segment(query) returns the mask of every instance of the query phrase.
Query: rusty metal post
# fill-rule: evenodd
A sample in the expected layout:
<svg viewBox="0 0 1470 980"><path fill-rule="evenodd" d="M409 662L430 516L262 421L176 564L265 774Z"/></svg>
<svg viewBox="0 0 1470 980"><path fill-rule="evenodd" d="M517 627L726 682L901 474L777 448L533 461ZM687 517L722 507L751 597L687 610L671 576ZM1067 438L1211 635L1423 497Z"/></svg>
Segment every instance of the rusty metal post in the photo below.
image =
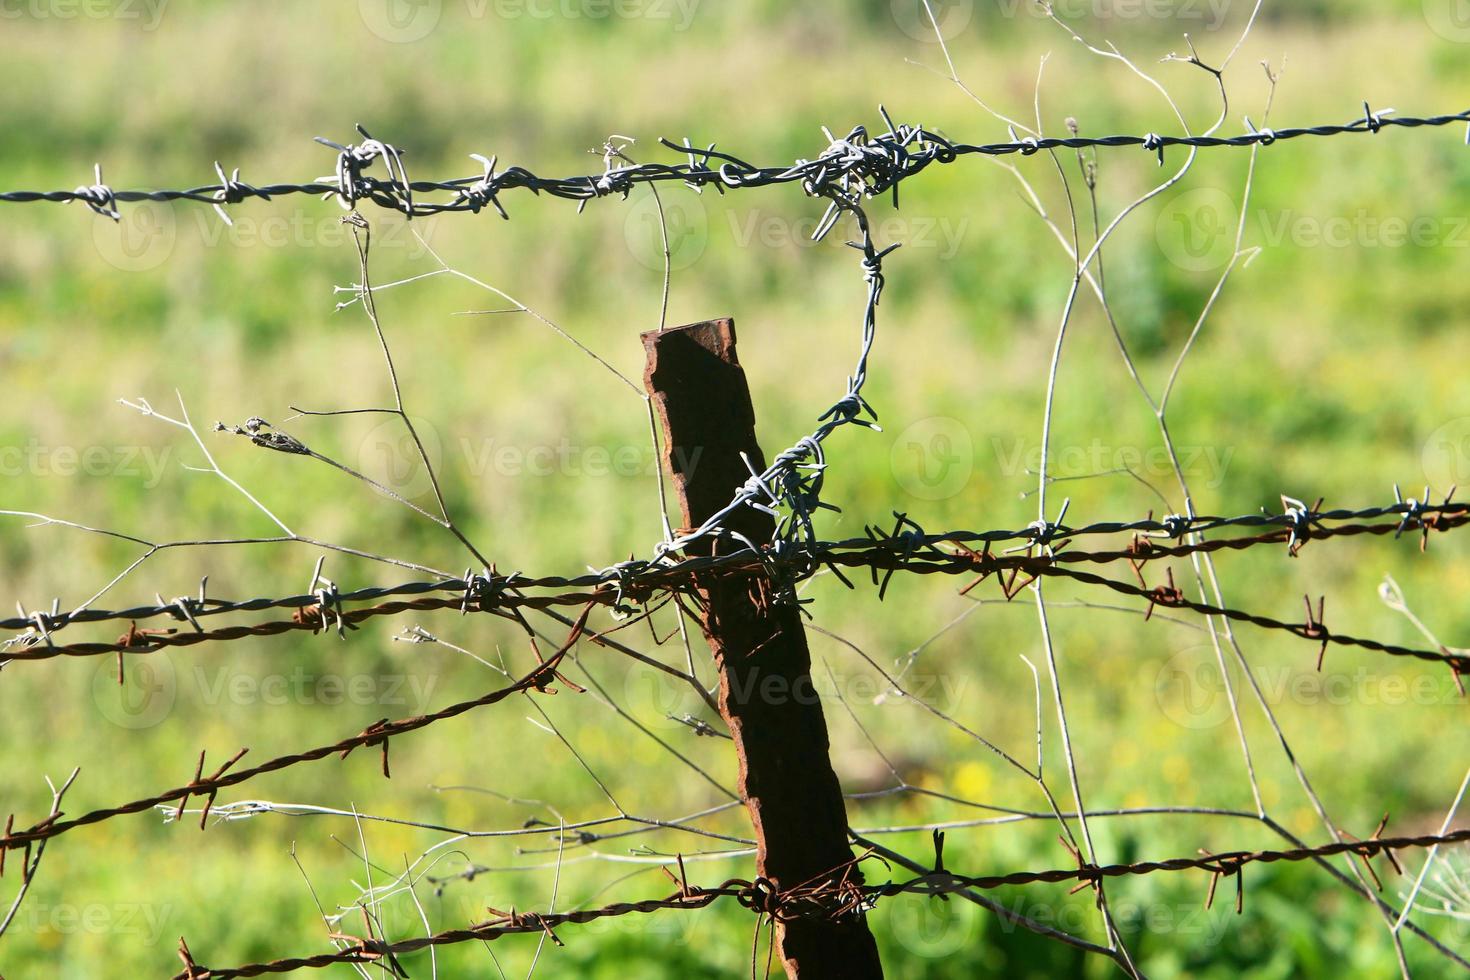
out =
<svg viewBox="0 0 1470 980"><path fill-rule="evenodd" d="M797 609L774 603L769 579L758 572L703 575L694 582L703 605L701 625L720 674L719 705L734 742L739 765L738 788L755 827L758 873L783 889L845 877L857 881L841 787L829 761L829 742L823 711L810 676L810 656ZM753 407L745 375L737 359L734 320L724 319L642 334L647 355L644 384L654 403L664 431L663 461L672 476L686 527L695 527L725 506L750 476L739 456L743 451L759 471L766 465L756 439ZM877 949L864 917L859 911L840 920L805 918L776 924L776 944L790 978L869 978L883 975ZM753 541L770 540L774 527L771 516L743 507L726 524ZM690 548L693 553L711 554L722 546L703 540Z"/></svg>

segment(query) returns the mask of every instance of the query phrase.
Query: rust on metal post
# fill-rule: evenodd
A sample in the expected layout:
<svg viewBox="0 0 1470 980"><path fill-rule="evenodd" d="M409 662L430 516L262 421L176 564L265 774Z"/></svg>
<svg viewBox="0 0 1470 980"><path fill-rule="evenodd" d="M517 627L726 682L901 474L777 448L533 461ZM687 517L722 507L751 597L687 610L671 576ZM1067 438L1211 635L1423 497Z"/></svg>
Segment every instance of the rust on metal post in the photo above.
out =
<svg viewBox="0 0 1470 980"><path fill-rule="evenodd" d="M769 578L758 570L739 574L709 572L694 579L701 605L701 625L720 674L719 705L734 742L739 765L739 791L755 827L758 873L782 889L862 878L854 867L842 790L830 762L825 718L810 675L810 657L798 610L776 602ZM647 357L644 382L661 421L664 436L663 461L672 476L685 527L694 528L726 506L750 476L741 454L760 472L766 465L755 436L755 417L747 380L737 358L734 321L723 319L642 334ZM788 977L882 977L876 946L861 910L838 919L805 917L777 923L776 942ZM775 526L770 516L747 506L730 515L724 525L755 542L770 540ZM736 547L707 538L690 546L690 554L711 554Z"/></svg>

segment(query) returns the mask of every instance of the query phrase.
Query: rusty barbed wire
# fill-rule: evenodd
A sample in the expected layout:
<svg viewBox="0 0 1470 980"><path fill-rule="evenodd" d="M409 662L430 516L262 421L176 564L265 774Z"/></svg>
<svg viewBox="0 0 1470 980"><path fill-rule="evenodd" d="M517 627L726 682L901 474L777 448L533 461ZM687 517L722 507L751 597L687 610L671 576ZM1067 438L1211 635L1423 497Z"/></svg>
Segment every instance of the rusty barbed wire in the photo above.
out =
<svg viewBox="0 0 1470 980"><path fill-rule="evenodd" d="M542 659L535 668L516 682L474 699L456 703L438 711L393 721L384 718L359 733L331 744L275 758L252 768L228 771L248 750L244 748L208 778L203 777L204 753L200 757L195 777L190 783L118 806L95 810L69 820L60 820L57 812L29 828L15 832L13 815L7 820L5 832L0 835L0 877L4 871L3 855L11 849L26 849L71 830L120 816L147 811L177 801L179 817L187 801L195 796L208 799L201 820L202 828L217 792L261 775L336 754L342 759L359 747L379 747L384 777L389 778L388 758L389 738L406 734L479 708L493 705L519 693L534 691L551 694L550 685L557 681L577 687L560 674L558 665L585 631L587 618L592 608L589 604L574 624L566 642L552 656Z"/></svg>
<svg viewBox="0 0 1470 980"><path fill-rule="evenodd" d="M1373 111L1365 102L1362 118L1344 125L1252 130L1240 136L1035 137L982 145L958 143L921 126L899 126L879 107L888 131L872 137L863 126L830 143L815 159L762 168L715 148L660 142L687 155L687 163L614 165L610 154L600 175L545 179L517 166L497 172L497 159L480 157L482 175L446 181L410 181L401 150L363 131L358 145L318 140L338 152L334 175L303 184L248 185L216 163L220 183L186 190L115 191L96 167L94 183L69 192L0 191L0 203L79 202L116 221L123 203L186 201L211 204L227 223L227 206L292 194L320 194L354 210L363 201L412 217L493 209L508 219L500 195L522 189L579 204L670 181L719 191L793 184L827 205L813 238L825 238L845 215L854 218L867 293L858 358L843 396L818 418L818 426L758 472L747 459L750 477L724 508L696 528L670 531L648 560L634 559L579 576L530 578L493 572L346 592L334 586L313 593L232 601L188 596L122 610L27 611L0 622L0 630L21 634L0 646L0 668L10 661L116 654L121 672L124 655L302 631L346 631L376 617L456 608L519 619L519 610L582 606L566 643L523 678L490 694L408 719L382 720L339 742L236 770L244 749L207 774L203 752L189 783L153 796L65 820L60 810L18 832L11 814L0 837L0 874L8 851L31 849L75 828L176 803L175 820L191 799L202 799L202 828L219 791L266 773L366 747L378 747L386 779L389 739L522 693L549 692L553 681L581 690L557 670L599 605L629 614L663 594L688 594L708 573L768 575L781 599L796 602L795 585L825 569L852 587L841 568L868 568L881 599L894 573L979 575L965 591L994 575L1007 599L1040 576L1056 576L1149 601L1147 617L1156 606L1231 619L1322 644L1317 666L1330 643L1449 665L1458 680L1470 667L1464 652L1418 649L1335 633L1327 628L1322 602L1297 623L1188 599L1172 580L1150 587L1143 568L1153 560L1284 544L1292 557L1311 541L1358 535L1421 535L1470 525L1470 505L1411 500L1361 510L1330 510L1282 496L1283 513L1222 518L1187 514L1074 527L1042 519L1020 530L927 532L900 513L892 530L869 526L864 537L826 543L814 531L826 464L823 441L843 424L876 427L876 414L863 397L884 281L883 260L895 247L875 244L862 202L897 190L902 180L969 155L1028 155L1059 148L1143 147L1164 162L1166 148L1257 147L1291 139L1470 123L1470 112L1420 118ZM332 936L348 946L335 952L218 970L200 967L181 938L185 980L258 976L343 963L374 963L406 977L395 956L429 947L519 933L540 934L561 945L553 928L602 918L704 907L726 897L770 920L851 913L900 894L946 895L965 890L1066 882L1100 890L1104 878L1199 869L1211 873L1208 905L1220 880L1234 877L1241 909L1245 865L1352 855L1365 861L1400 850L1470 841L1470 830L1423 837L1382 838L1382 824L1371 838L1289 850L1221 853L1131 864L1091 865L1074 850L1077 868L962 877L944 870L938 835L933 873L877 886L840 874L784 890L764 879L730 879L714 889L691 887L681 873L679 892L667 898L558 913L493 913L486 923L394 943L374 937ZM771 542L746 541L725 527L726 517L748 505L778 518ZM74 624L127 620L128 631L114 642L59 644L55 634ZM291 619L206 630L203 617L292 608ZM1089 552L1070 548L1075 538L1132 533L1127 547ZM1071 567L1129 561L1138 585ZM690 545L712 539L735 548L722 555L692 555ZM137 623L166 616L191 628L140 629ZM1203 536L1226 529L1258 529L1261 533L1212 539ZM257 443L278 450L315 456L300 445ZM364 172L381 161L387 180ZM420 194L450 194L447 201L425 201ZM349 611L345 604L391 600ZM1016 544L995 554L992 544Z"/></svg>
<svg viewBox="0 0 1470 980"><path fill-rule="evenodd" d="M941 545L982 545L1015 542L1037 543L1125 533L1140 536L1126 548L1100 551L1058 550L1053 557L1060 563L1147 560L1289 542L1291 532L1306 524L1313 539L1390 534L1453 530L1470 523L1470 503L1427 504L1412 500L1384 506L1282 514L1255 514L1230 517L1173 515L1125 522L1101 522L1078 526L1032 524L1025 529L928 533L907 521L894 533L871 527L866 536L798 546L776 556L760 548L662 563L634 560L580 575L531 577L518 572L470 574L460 577L327 593L336 604L445 592L459 594L457 601L387 610L382 614L461 607L463 611L524 605L535 608L546 598L515 594L526 590L619 587L629 596L677 587L698 574L714 571L746 571L772 564L890 568L931 560L959 561L953 554L935 550ZM184 622L231 613L320 606L321 592L235 600L210 598L203 582L196 595L115 610L86 608L68 612L19 609L16 617L0 619L0 632L30 632L37 643L69 626L110 621L141 621L165 616ZM1261 535L1183 542L1184 538L1223 529L1262 527L1282 529ZM1025 559L999 554L994 559L1010 567ZM1399 518L1396 522L1377 524L1360 523L1384 517ZM905 561L894 564L894 557L907 552Z"/></svg>
<svg viewBox="0 0 1470 980"><path fill-rule="evenodd" d="M802 578L826 567L852 586L837 568L868 568L882 590L893 573L995 575L1008 599L1038 575L1058 576L1146 600L1151 604L1231 619L1317 641L1446 664L1458 675L1470 673L1470 657L1443 649L1430 651L1330 632L1317 620L1301 624L1190 600L1172 586L1147 587L1141 568L1151 560L1284 543L1297 551L1310 539L1397 534L1409 529L1444 532L1470 524L1470 505L1447 502L1436 506L1412 501L1374 508L1218 518L1201 517L1095 524L1074 529L1061 525L1033 526L1019 531L925 533L901 514L893 532L870 527L867 537L780 550L748 548L741 553L686 559L674 565L629 563L580 576L532 578L492 573L344 592L334 591L232 602L200 596L120 610L84 610L69 614L26 613L0 623L0 630L25 630L26 646L0 654L0 661L132 654L301 631L346 630L377 617L457 608L513 617L510 611L596 604L629 611L629 601L646 606L657 594L686 591L711 571L731 574L788 570ZM59 644L54 635L70 624L129 620L129 630L113 642ZM205 630L197 621L210 615L294 607L291 619ZM1088 552L1066 547L1075 537L1133 532L1127 548ZM1106 564L1129 561L1140 581L1139 585L1065 567L1070 564ZM1278 527L1263 535L1182 542L1183 538L1215 527ZM164 616L189 624L194 631L139 629L136 622ZM991 543L1025 541L1024 554L993 554ZM422 596L349 610L343 604L407 595ZM1376 517L1397 517L1397 522L1358 523ZM562 590L547 594L526 594L542 588ZM1150 534L1182 543L1165 545Z"/></svg>
<svg viewBox="0 0 1470 980"><path fill-rule="evenodd" d="M1245 867L1252 864L1318 860L1346 854L1366 860L1385 855L1398 867L1394 852L1470 841L1470 828L1445 834L1392 838L1375 837L1293 849L1204 853L1197 857L1103 865L1079 862L1079 867L964 877L942 868L942 833L936 832L936 871L915 878L878 885L857 884L836 869L822 880L783 890L767 879L731 878L712 888L689 885L680 860L679 890L661 899L613 903L597 908L547 913L490 910L496 917L472 926L394 942L341 935L332 938L352 945L331 953L280 959L228 968L201 967L181 938L179 954L186 967L172 980L231 980L353 963L386 965L400 976L407 976L394 957L432 947L474 941L488 941L515 934L546 935L558 946L565 944L553 931L556 927L636 914L704 909L720 899L731 899L762 918L839 917L874 906L880 899L910 894L939 898L972 889L985 890L1042 883L1078 882L1079 888L1096 887L1103 879L1195 870L1212 874L1204 905L1211 908L1219 881L1233 877L1237 890L1236 912L1243 911ZM873 857L871 851L850 864Z"/></svg>

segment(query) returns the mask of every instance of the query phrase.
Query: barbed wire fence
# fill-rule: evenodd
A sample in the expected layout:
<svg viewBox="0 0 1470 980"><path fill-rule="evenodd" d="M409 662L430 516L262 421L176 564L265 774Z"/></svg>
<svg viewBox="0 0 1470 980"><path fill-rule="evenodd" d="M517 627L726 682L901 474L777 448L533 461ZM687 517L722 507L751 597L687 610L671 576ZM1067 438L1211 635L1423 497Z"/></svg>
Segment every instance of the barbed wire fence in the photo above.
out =
<svg viewBox="0 0 1470 980"><path fill-rule="evenodd" d="M278 528L270 537L162 541L35 512L3 510L0 515L119 540L139 548L139 556L82 604L29 608L1 621L0 674L30 661L115 656L120 682L132 661L175 649L305 632L347 635L373 620L429 612L485 613L508 621L525 634L534 664L517 674L501 663L504 685L433 712L379 722L333 742L245 766L245 748L213 768L202 751L189 781L124 803L69 816L61 805L77 774L53 790L52 808L37 820L8 815L0 839L0 876L10 852L19 887L0 934L12 923L52 840L104 821L153 811L171 821L316 814L407 824L445 836L383 885L368 882L358 903L365 935L347 932L344 911L330 917L332 951L231 967L204 966L181 938L182 979L251 977L345 964L406 977L400 957L452 944L529 935L558 946L576 925L612 918L692 911L734 902L755 916L754 973L762 926L771 928L766 964L777 950L776 928L793 922L856 922L885 899L907 894L970 901L1033 933L1112 960L1128 975L1142 976L1110 908L1107 883L1142 874L1204 872L1209 906L1221 881L1232 878L1237 912L1246 903L1245 870L1255 864L1310 862L1369 904L1382 917L1402 973L1409 976L1402 936L1413 935L1462 969L1470 960L1412 918L1440 849L1470 841L1470 830L1456 828L1469 773L1437 833L1386 837L1387 817L1368 837L1354 837L1332 819L1299 763L1234 629L1246 625L1299 638L1318 670L1333 645L1433 664L1449 672L1463 697L1470 652L1442 643L1420 623L1391 579L1381 597L1426 636L1416 647L1336 632L1320 596L1298 621L1229 605L1214 564L1216 555L1274 547L1288 556L1350 536L1416 538L1420 546L1470 524L1470 509L1448 486L1342 510L1283 496L1281 512L1214 517L1199 512L1167 427L1167 406L1182 364L1237 264L1247 258L1244 204L1234 252L1162 390L1144 385L1116 323L1100 269L1104 243L1136 208L1184 179L1200 151L1237 147L1252 157L1243 199L1248 202L1259 152L1281 141L1385 134L1466 123L1470 143L1470 111L1417 117L1369 107L1349 123L1218 134L1229 113L1223 74L1245 39L1249 24L1227 59L1212 67L1192 49L1185 61L1219 82L1221 116L1204 133L1056 137L1006 117L1008 142L971 144L883 115L884 132L855 128L806 161L763 167L709 145L662 141L684 164L632 163L626 141L609 140L601 173L552 179L481 156L482 173L444 181L410 180L401 150L362 131L357 144L319 140L337 153L333 175L304 183L249 184L216 163L217 183L179 190L114 190L97 167L93 183L68 191L0 191L0 203L79 203L115 221L124 205L150 200L211 205L227 223L230 208L292 194L323 195L344 207L358 247L361 280L344 288L342 307L361 306L372 323L392 386L395 405L302 415L388 414L403 423L432 482L433 506L420 506L261 417L214 427L269 451L333 466L445 529L475 563L462 573L301 535L220 467L180 398L176 416L139 397L125 406L187 433L217 476ZM446 262L419 238L439 266L426 276L378 285L370 281L371 226L360 210L368 203L409 218L490 210L508 219L505 199L518 190L579 204L628 195L639 186L723 193L790 184L827 207L814 236L821 241L850 219L866 292L857 358L844 391L810 431L764 466L744 458L749 476L724 505L689 528L671 526L663 474L658 483L664 537L639 556L576 575L501 573L455 520L403 400L392 350L375 308L378 292L443 275L484 288L561 334L645 401L653 445L661 444L651 396L547 317ZM763 848L763 837L734 836L701 825L749 800L636 722L575 653L594 645L686 685L712 714L680 718L695 734L737 740L740 733L720 728L729 694L701 679L686 626L706 613L711 582L750 582L777 607L809 612L802 586L826 573L853 589L864 569L880 601L894 575L963 576L963 595L990 581L1006 603L1029 591L1035 602L1047 664L1036 675L1038 759L1027 764L904 686L913 655L889 669L842 637L884 680L890 695L907 700L1035 782L1047 807L932 828L933 854L907 856L874 840L901 828L847 828L853 858L806 882L734 877L708 887L692 882L687 862L747 856ZM844 541L819 535L830 436L844 427L875 427L877 415L862 393L876 353L887 260L897 246L876 242L866 209L930 168L970 157L1040 156L1055 163L1072 211L1062 222L1037 207L1074 267L1048 376L1036 520L1025 528L927 531L901 512ZM1083 799L1043 591L1052 578L1129 598L1146 620L1161 610L1196 615L1209 635L1252 791L1251 808L1224 812L1174 806L1090 811ZM608 816L482 832L316 806L257 800L217 802L217 794L269 773L375 748L388 778L390 740L521 697L609 799ZM1050 518L1048 450L1058 364L1074 306L1084 288L1094 293L1113 327L1120 354L1155 417L1185 504L1180 513L1069 525L1067 501ZM672 893L639 901L530 912L500 911L466 927L389 939L378 906L427 882L446 848L474 837L548 840L559 872L567 852L616 837L665 831L715 841L724 851L644 855L670 878ZM326 579L319 559L306 591L233 599L210 595L208 584L150 603L105 609L104 599L161 552L237 544L295 544L388 565L420 577L394 586L351 589ZM537 702L558 689L597 700L648 735L721 794L723 802L690 814L659 819L625 809ZM1149 813L1224 815L1259 824L1287 844L1282 850L1238 850L1110 864L1092 838L1088 821ZM1004 820L1054 821L1071 866L972 875L945 866L945 834ZM1278 823L1263 799L1241 713L1255 701L1328 838L1312 846ZM1170 148L1189 151L1179 168L1104 225L1097 210L1097 168L1082 151L1141 147L1166 165ZM1099 942L1009 910L985 893L1047 882L1093 892L1104 939ZM687 664L671 664L617 634L666 610L675 617ZM1052 700L1072 802L1063 804L1042 772L1043 696ZM1421 869L1398 905L1383 897L1381 875L1416 851L1425 853ZM117 639L71 640L73 630L95 624L127 624ZM752 511L771 518L775 533L758 541L739 529ZM1074 197L1059 151L1074 151L1086 193ZM416 624L395 638L457 648ZM1092 208L1091 243L1080 234L1078 198ZM1152 78L1111 47L1088 49ZM896 793L919 792L890 764ZM1031 201L1040 201L1025 174L1010 166ZM951 82L964 88L941 38ZM555 634L532 623L530 614L550 620ZM1234 686L1230 663L1247 683Z"/></svg>

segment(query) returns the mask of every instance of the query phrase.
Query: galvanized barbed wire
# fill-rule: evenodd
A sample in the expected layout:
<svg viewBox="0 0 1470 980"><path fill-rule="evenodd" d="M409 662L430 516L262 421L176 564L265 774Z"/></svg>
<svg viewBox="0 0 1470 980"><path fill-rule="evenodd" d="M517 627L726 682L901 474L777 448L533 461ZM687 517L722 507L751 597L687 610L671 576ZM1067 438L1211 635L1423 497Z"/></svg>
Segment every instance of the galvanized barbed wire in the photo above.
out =
<svg viewBox="0 0 1470 980"><path fill-rule="evenodd" d="M185 201L206 204L219 210L251 200L299 194L324 195L352 205L365 200L410 217L456 212L477 213L489 205L508 217L498 197L506 191L522 190L579 203L630 191L637 185L672 181L721 191L843 178L855 172L857 162L832 147L816 158L779 166L758 166L711 146L701 149L688 142L659 141L666 147L689 156L686 165L647 163L617 167L609 165L602 173L558 178L541 177L520 166L496 170L497 157L473 156L484 168L479 175L438 181L408 179L401 149L375 139L358 126L363 142L348 145L317 138L339 152L335 175L304 183L280 182L256 186L239 180L239 169L225 179L223 165L215 164L221 182L187 189L115 190L104 182L99 164L92 183L69 190L0 192L0 203L83 202L102 216L118 219L118 203ZM1426 117L1400 116L1390 109L1374 111L1365 101L1362 116L1346 124L1254 129L1236 136L1146 135L1030 137L985 144L958 143L922 126L897 127L880 106L889 131L865 140L899 164L885 179L868 183L867 196L877 196L935 163L949 164L964 156L1030 155L1052 149L1117 148L1138 147L1161 156L1168 147L1204 148L1265 146L1300 138L1379 133L1387 128L1441 127L1470 121L1470 110ZM362 169L383 158L390 173L386 180L364 174ZM415 201L413 194L445 192L453 196L444 202ZM925 145L910 152L905 134ZM867 135L861 126L852 132Z"/></svg>
<svg viewBox="0 0 1470 980"><path fill-rule="evenodd" d="M338 151L335 177L301 185L276 184L260 190L225 176L222 165L214 163L223 183L184 191L118 192L103 183L99 164L95 183L69 192L6 192L0 202L82 201L95 211L119 221L118 200L191 200L209 203L224 216L223 206L251 197L310 192L337 199L348 210L364 199L411 217L452 211L479 211L489 202L506 218L499 193L514 186L577 201L618 194L626 197L635 185L677 179L697 190L708 184L720 190L798 182L806 194L829 204L812 237L822 241L844 212L855 217L862 241L847 243L860 250L868 292L858 361L843 396L821 415L816 429L776 456L763 473L754 471L728 504L701 524L656 544L655 562L705 539L742 540L723 526L725 519L743 507L754 507L780 518L773 539L780 549L801 540L814 541L813 512L828 506L820 497L825 466L821 443L837 428L852 423L876 428L876 414L861 396L876 331L876 313L884 283L881 260L898 246L876 247L861 201L891 192L896 207L900 183L936 162L949 163L968 155L1030 154L1056 148L1139 146L1157 153L1162 166L1166 147L1264 146L1285 139L1379 132L1386 126L1414 128L1465 122L1470 143L1470 111L1424 118L1393 116L1394 110L1375 111L1364 101L1363 117L1347 124L1281 129L1254 129L1238 137L1194 136L1030 137L1004 144L960 144L918 125L897 125L880 104L887 132L873 137L860 125L840 139L824 128L830 145L812 161L800 160L788 167L756 167L711 145L703 150L662 140L664 146L685 152L690 160L683 166L638 163L615 168L612 155L605 155L602 175L557 179L540 178L519 167L496 174L495 159L476 155L486 170L480 178L418 183L408 179L401 149L374 138L360 125L361 144L341 144L319 136L316 141ZM414 204L414 192L453 191L456 198L447 204ZM386 181L364 175L363 170L381 158L389 174ZM794 596L794 579L781 580L778 593L789 602Z"/></svg>
<svg viewBox="0 0 1470 980"><path fill-rule="evenodd" d="M1204 905L1211 908L1219 880L1233 877L1237 888L1237 912L1243 911L1244 887L1243 869L1250 864L1313 861L1346 854L1366 861L1384 855L1398 867L1395 852L1470 841L1470 828L1446 834L1391 838L1375 837L1293 849L1207 853L1194 857L1097 866L1080 861L1079 867L964 877L942 868L942 834L936 832L936 868L931 874L879 885L860 884L846 879L837 868L822 881L782 890L766 879L731 878L712 888L689 885L681 859L677 891L663 898L613 903L595 908L543 913L490 910L495 917L479 924L392 942L337 934L332 938L352 945L329 953L286 958L228 968L202 967L181 938L179 952L185 968L172 980L232 980L347 964L383 964L406 977L395 956L440 946L476 941L489 941L513 934L544 935L560 946L566 944L552 931L557 927L637 914L703 909L722 899L731 899L762 918L789 920L800 917L839 917L874 906L879 900L907 894L941 898L968 890L989 890L1033 884L1077 882L1079 887L1097 886L1103 879L1197 870L1212 874ZM852 866L874 855L870 853L853 859Z"/></svg>

